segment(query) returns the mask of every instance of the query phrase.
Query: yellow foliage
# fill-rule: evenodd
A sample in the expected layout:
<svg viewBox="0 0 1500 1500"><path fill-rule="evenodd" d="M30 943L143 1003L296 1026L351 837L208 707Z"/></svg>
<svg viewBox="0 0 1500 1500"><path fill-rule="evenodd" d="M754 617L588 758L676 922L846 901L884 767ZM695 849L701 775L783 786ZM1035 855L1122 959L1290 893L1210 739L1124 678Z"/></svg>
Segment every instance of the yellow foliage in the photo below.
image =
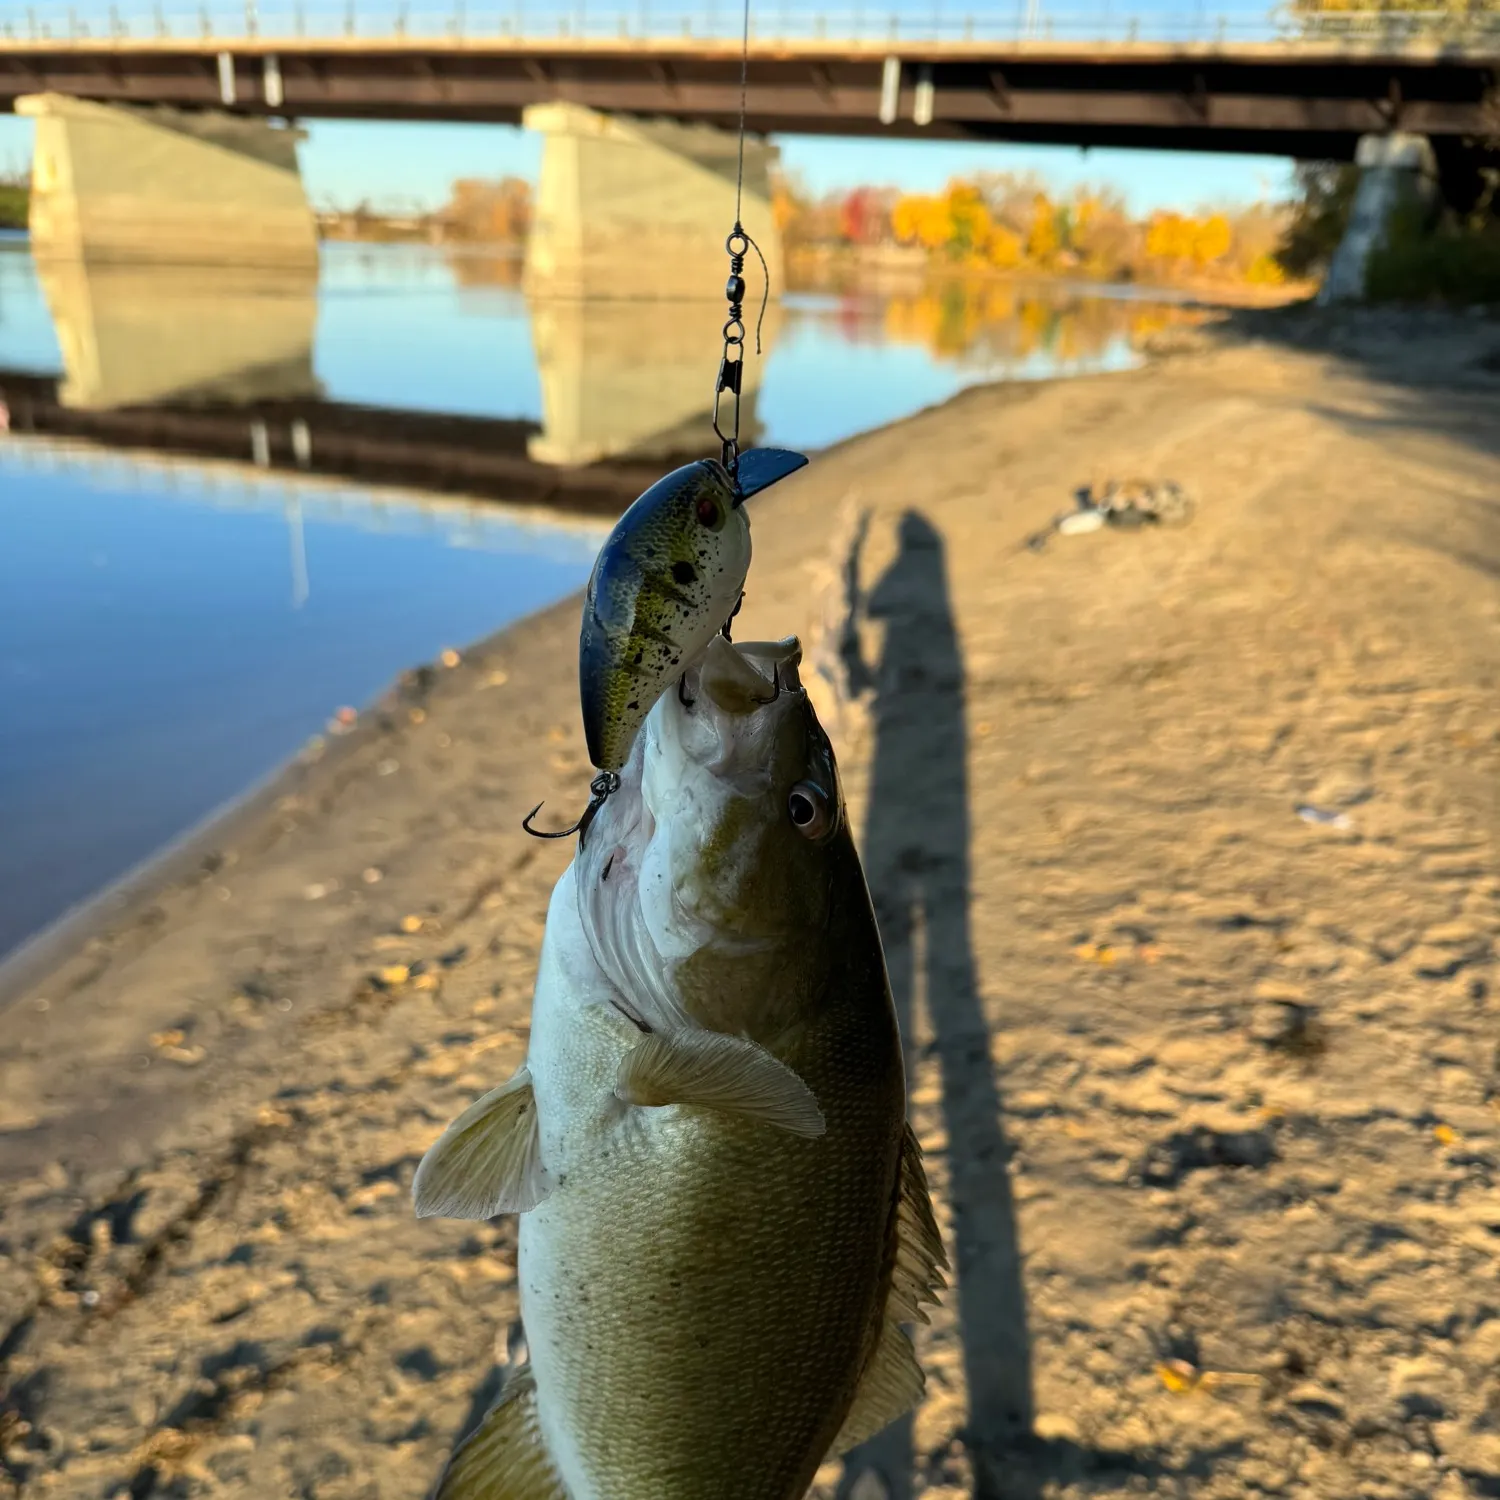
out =
<svg viewBox="0 0 1500 1500"><path fill-rule="evenodd" d="M1228 220L1223 214L1215 214L1197 226L1194 240L1193 255L1201 266L1223 258L1232 247L1233 233Z"/></svg>
<svg viewBox="0 0 1500 1500"><path fill-rule="evenodd" d="M1278 260L1271 253L1260 253L1250 263L1244 272L1246 281L1255 285L1280 285L1286 281L1286 273Z"/></svg>
<svg viewBox="0 0 1500 1500"><path fill-rule="evenodd" d="M1152 258L1175 261L1190 261L1202 268L1229 255L1233 242L1233 230L1226 216L1220 213L1201 220L1169 212L1154 215L1148 226L1146 241L1146 254Z"/></svg>
<svg viewBox="0 0 1500 1500"><path fill-rule="evenodd" d="M1034 201L1032 224L1027 244L1028 258L1044 266L1061 248L1056 211L1045 194L1038 193Z"/></svg>
<svg viewBox="0 0 1500 1500"><path fill-rule="evenodd" d="M1281 216L1274 205L1257 204L1235 214L1158 212L1147 219L1135 219L1118 196L1105 189L1080 189L1060 203L1031 181L993 174L950 182L940 195L909 194L889 200L889 233L896 242L921 249L951 265L1003 271L1077 269L1091 276L1146 280L1210 273L1262 286L1278 285L1285 276L1273 257L1282 234ZM948 330L938 342L951 342L951 320L938 319Z"/></svg>
<svg viewBox="0 0 1500 1500"><path fill-rule="evenodd" d="M983 253L988 245L992 227L989 212L978 190L970 184L959 181L951 184L942 196L908 195L898 198L892 210L891 227L896 240L906 244L917 243L931 251L946 250L956 258Z"/></svg>
<svg viewBox="0 0 1500 1500"><path fill-rule="evenodd" d="M948 242L958 252L983 252L991 231L990 215L977 188L960 181L951 183L945 195L944 206L948 223Z"/></svg>
<svg viewBox="0 0 1500 1500"><path fill-rule="evenodd" d="M988 247L988 259L993 266L1000 269L1014 269L1023 262L1024 248L1019 235L1003 225L994 225L990 232Z"/></svg>

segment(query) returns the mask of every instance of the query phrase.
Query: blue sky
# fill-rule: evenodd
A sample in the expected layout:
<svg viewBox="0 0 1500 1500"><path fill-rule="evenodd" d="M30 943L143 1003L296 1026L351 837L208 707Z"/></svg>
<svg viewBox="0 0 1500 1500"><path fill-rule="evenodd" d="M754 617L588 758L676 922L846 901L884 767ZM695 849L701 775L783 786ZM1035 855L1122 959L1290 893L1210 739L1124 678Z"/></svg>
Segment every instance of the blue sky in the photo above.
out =
<svg viewBox="0 0 1500 1500"><path fill-rule="evenodd" d="M1283 158L1100 149L1086 153L1063 147L788 136L781 139L783 163L817 192L868 182L895 185L909 191L936 191L951 177L981 170L1036 171L1062 189L1081 181L1109 183L1124 195L1134 211L1195 207L1205 203L1248 202L1285 193L1290 182L1291 164ZM517 128L487 125L311 121L301 160L313 203L351 205L364 198L380 208L432 207L443 201L454 178L517 175L535 179L541 140ZM29 160L31 121L0 115L0 170L19 168Z"/></svg>

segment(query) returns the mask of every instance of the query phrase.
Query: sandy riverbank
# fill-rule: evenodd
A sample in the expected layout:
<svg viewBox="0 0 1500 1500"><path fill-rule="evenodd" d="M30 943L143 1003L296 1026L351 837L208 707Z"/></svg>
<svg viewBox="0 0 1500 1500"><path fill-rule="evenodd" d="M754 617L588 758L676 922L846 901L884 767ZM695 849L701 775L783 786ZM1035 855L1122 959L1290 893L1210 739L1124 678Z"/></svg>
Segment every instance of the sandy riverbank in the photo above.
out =
<svg viewBox="0 0 1500 1500"><path fill-rule="evenodd" d="M958 1294L921 1340L930 1394L911 1424L874 1445L890 1496L1492 1497L1500 1493L1500 1012L1493 955L1500 897L1500 333L1494 322L1275 314L1239 319L1239 335L1175 336L1172 353L1133 373L979 391L831 452L758 505L756 567L741 633L809 635L911 1038L913 1102L960 1275ZM418 1156L455 1111L519 1060L546 897L568 850L525 839L517 820L540 796L571 813L588 779L575 725L576 603L569 600L404 690L335 757L303 770L207 857L9 997L0 1039L0 1496L418 1497L501 1374L515 1330L512 1229L413 1221L407 1191ZM1185 530L1023 542L1084 483L1138 473L1179 479L1201 502ZM1342 819L1303 821L1300 803Z"/></svg>

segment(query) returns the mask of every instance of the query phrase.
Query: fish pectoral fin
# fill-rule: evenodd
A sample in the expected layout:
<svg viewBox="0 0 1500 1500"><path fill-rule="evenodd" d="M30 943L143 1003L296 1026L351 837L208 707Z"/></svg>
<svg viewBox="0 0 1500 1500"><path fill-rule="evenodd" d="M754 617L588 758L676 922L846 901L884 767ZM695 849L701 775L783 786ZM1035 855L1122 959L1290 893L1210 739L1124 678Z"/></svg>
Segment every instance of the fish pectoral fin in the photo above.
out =
<svg viewBox="0 0 1500 1500"><path fill-rule="evenodd" d="M748 1117L804 1137L821 1136L827 1127L814 1095L800 1077L763 1047L746 1039L716 1032L696 1030L646 1036L620 1061L615 1094L629 1104L650 1107L678 1104L699 1106Z"/></svg>
<svg viewBox="0 0 1500 1500"><path fill-rule="evenodd" d="M530 1073L524 1065L508 1082L482 1096L459 1115L422 1158L414 1178L412 1191L417 1216L483 1220L508 1212L526 1212L541 1202L552 1186L541 1159L537 1113Z"/></svg>
<svg viewBox="0 0 1500 1500"><path fill-rule="evenodd" d="M925 1306L936 1303L946 1282L947 1259L933 1213L918 1141L909 1124L904 1131L893 1229L895 1242L889 1282L876 1343L866 1363L853 1402L828 1457L835 1458L857 1446L909 1411L921 1399L926 1381L903 1323L929 1321Z"/></svg>
<svg viewBox="0 0 1500 1500"><path fill-rule="evenodd" d="M512 1376L496 1405L487 1414L476 1429L451 1456L432 1500L570 1500L553 1464L538 1425L536 1387L528 1365Z"/></svg>

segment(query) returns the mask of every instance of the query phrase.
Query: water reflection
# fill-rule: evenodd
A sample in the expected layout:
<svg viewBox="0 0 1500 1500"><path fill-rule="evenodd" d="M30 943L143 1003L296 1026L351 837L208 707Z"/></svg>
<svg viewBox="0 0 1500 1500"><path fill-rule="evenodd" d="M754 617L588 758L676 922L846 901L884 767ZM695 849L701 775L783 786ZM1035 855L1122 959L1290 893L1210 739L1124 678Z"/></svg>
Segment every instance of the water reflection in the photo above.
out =
<svg viewBox="0 0 1500 1500"><path fill-rule="evenodd" d="M473 640L582 586L602 535L601 528L524 521L497 507L365 492L236 469L82 451L33 440L0 444L0 547L8 579L0 600L0 828L0 954L144 858L276 767L345 704L364 707L403 669Z"/></svg>
<svg viewBox="0 0 1500 1500"><path fill-rule="evenodd" d="M527 443L530 455L542 463L591 464L610 457L670 460L715 450L709 402L724 318L722 306L702 302L655 308L639 302L616 301L606 303L540 302L529 309L542 397L542 430ZM779 306L768 310L760 338L764 358L749 360L745 371L741 432L744 443L759 441L758 395L783 317Z"/></svg>
<svg viewBox="0 0 1500 1500"><path fill-rule="evenodd" d="M518 490L532 499L571 481L525 469L656 462L711 450L710 405L722 309L710 300L677 304L529 302L519 288L521 259L449 246L326 244L318 280L47 265L38 272L24 255L0 246L0 389L13 404L19 377L62 376L52 396L73 413L165 408L248 415L208 443L192 440L183 424L144 424L152 445L294 465L297 446L277 427L301 418L313 431L311 468L374 480L388 464L393 480L507 498ZM793 447L816 448L944 399L974 381L1122 368L1134 362L1141 339L1170 322L1198 320L1202 313L1172 303L1059 288L959 281L886 292L796 293L772 303L763 332L763 356L747 366L746 436ZM400 442L364 443L357 459L315 439L329 427ZM90 427L75 420L65 430L106 443L127 441L120 423ZM254 438L252 408L273 405L269 445ZM629 499L634 470L609 489L605 508ZM38 334L38 315L56 330L51 349ZM498 465L475 455L506 455Z"/></svg>
<svg viewBox="0 0 1500 1500"><path fill-rule="evenodd" d="M1014 373L1040 362L1048 367L1046 373L1070 373L1113 365L1125 351L1134 351L1148 337L1171 325L1203 321L1205 312L1178 304L1091 295L1073 290L1042 290L1001 282L969 284L955 282L888 297L880 333L889 341L921 345L938 360L991 370L997 365Z"/></svg>
<svg viewBox="0 0 1500 1500"><path fill-rule="evenodd" d="M62 405L76 409L106 409L171 402L236 405L267 399L317 399L323 394L312 368L318 285L316 270L269 273L232 269L190 268L167 275L156 269L48 258L37 263L37 275L51 315L65 371L58 393Z"/></svg>

